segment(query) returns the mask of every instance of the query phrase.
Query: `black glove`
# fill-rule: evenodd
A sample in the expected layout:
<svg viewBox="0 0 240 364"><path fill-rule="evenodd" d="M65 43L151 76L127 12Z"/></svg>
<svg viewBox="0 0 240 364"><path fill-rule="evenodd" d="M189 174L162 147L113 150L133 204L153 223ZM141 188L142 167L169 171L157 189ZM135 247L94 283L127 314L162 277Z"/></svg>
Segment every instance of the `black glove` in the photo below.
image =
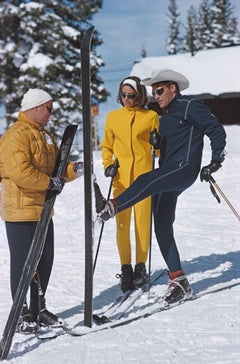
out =
<svg viewBox="0 0 240 364"><path fill-rule="evenodd" d="M212 173L217 171L221 166L221 165L220 161L216 160L212 160L210 164L206 166L204 166L201 170L200 175L200 179L201 181L206 180L204 181L209 182L211 177L211 175Z"/></svg>
<svg viewBox="0 0 240 364"><path fill-rule="evenodd" d="M109 165L105 170L104 174L105 174L106 177L112 177L112 178L116 176L117 172L117 171L119 167L119 166L117 159L114 163L114 164Z"/></svg>
<svg viewBox="0 0 240 364"><path fill-rule="evenodd" d="M49 182L48 190L55 192L56 194L60 194L61 193L63 188L66 181L67 180L63 177L62 176L58 177L54 177L50 178L50 184Z"/></svg>
<svg viewBox="0 0 240 364"><path fill-rule="evenodd" d="M161 137L159 133L158 134L156 127L154 130L150 132L150 135L149 142L153 147L155 149L160 149Z"/></svg>

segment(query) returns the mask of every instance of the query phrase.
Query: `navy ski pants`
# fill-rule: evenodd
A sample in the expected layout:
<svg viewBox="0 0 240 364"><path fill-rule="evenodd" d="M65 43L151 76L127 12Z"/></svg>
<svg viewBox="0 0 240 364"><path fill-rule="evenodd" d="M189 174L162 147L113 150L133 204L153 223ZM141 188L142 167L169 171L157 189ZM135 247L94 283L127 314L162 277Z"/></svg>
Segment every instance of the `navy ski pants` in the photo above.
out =
<svg viewBox="0 0 240 364"><path fill-rule="evenodd" d="M172 271L182 270L179 254L174 237L173 226L177 201L178 196L185 190L193 184L197 177L200 167L200 162L189 164L185 163L182 167L178 163L166 166L162 166L140 176L135 180L127 190L115 199L118 204L118 212L119 212L135 204L141 200L149 196L153 195L154 223L155 233L161 252L169 270Z"/></svg>
<svg viewBox="0 0 240 364"><path fill-rule="evenodd" d="M32 240L37 223L37 221L32 221L28 222L5 222L7 236L10 253L10 277L12 298L14 299L15 294L19 283L24 265L31 246ZM54 235L53 222L51 218L49 225L44 249L37 268L43 293L45 294L48 284L52 268L54 255ZM38 291L36 283L32 282L31 285L31 290L30 294L31 302L38 303Z"/></svg>

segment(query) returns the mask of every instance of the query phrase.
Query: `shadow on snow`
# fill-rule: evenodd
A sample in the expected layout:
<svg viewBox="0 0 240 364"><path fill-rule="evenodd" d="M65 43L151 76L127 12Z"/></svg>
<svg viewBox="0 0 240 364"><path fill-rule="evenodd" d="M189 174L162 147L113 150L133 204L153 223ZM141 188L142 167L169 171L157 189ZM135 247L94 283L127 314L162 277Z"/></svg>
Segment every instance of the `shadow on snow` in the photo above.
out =
<svg viewBox="0 0 240 364"><path fill-rule="evenodd" d="M183 268L190 280L191 286L195 294L201 291L203 291L216 285L231 282L232 280L240 278L240 270L239 266L240 256L240 251L235 252L229 252L225 254L213 254L209 256L202 256L195 258L192 260L183 262ZM121 293L119 283L106 289L97 296L93 298L93 309L98 310L112 303L117 296ZM84 303L59 313L62 318L66 319L84 310ZM166 286L168 282L168 276L166 274L160 278L160 284ZM159 269L152 274L151 279L152 280L160 273ZM159 281L158 281L152 286L159 285ZM193 278L197 276L197 280ZM202 274L202 279L200 278Z"/></svg>

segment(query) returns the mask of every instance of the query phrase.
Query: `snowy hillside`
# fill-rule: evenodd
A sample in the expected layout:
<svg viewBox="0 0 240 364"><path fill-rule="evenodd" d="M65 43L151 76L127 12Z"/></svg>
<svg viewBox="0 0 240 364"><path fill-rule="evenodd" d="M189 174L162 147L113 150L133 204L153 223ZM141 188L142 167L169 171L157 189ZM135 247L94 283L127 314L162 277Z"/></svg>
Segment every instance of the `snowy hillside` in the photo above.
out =
<svg viewBox="0 0 240 364"><path fill-rule="evenodd" d="M33 336L15 335L7 363L16 364L63 364L106 364L135 363L146 364L150 363L171 364L230 364L239 363L240 343L240 285L231 289L205 296L199 299L137 321L122 327L106 330L82 337L71 337L66 334L50 341L39 341ZM195 293L219 287L240 281L240 224L224 201L219 205L212 195L207 183L198 181L179 198L175 227L175 234L184 267ZM57 199L55 211L55 261L47 295L47 305L50 310L60 315L71 326L80 322L83 318L84 298L84 209L83 178L65 186L63 193ZM120 292L119 286L115 274L120 272L119 259L115 241L115 224L113 220L105 224L103 236L94 278L94 312L102 312ZM236 209L240 213L239 185L240 181L239 158L240 149L239 144L240 126L226 126L227 136L227 156L222 169L213 175L217 182ZM3 221L0 225L1 236L0 261L0 333L2 333L11 305L9 282L9 256ZM150 298L145 293L129 311L129 316L148 310L157 305L157 299L166 288L167 278L166 273L151 290ZM94 153L94 169L99 183L106 195L110 181L103 176L100 151ZM153 233L152 270L154 275L165 267ZM207 140L202 164L208 163L211 157ZM99 234L100 226L95 223L95 249Z"/></svg>

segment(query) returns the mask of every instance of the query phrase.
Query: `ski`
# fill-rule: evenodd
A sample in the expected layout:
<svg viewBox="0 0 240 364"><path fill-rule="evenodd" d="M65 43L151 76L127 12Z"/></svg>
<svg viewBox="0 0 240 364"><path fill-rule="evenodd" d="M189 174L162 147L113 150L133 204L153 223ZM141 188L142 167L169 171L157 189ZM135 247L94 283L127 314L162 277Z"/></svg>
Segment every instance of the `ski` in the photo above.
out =
<svg viewBox="0 0 240 364"><path fill-rule="evenodd" d="M95 324L100 325L105 323L110 322L113 320L118 320L122 318L126 313L133 305L146 291L147 287L143 287L145 288L140 288L133 291L129 291L122 295L118 297L115 301L101 316L99 315L93 315L93 320ZM165 270L161 270L159 274L158 272L156 275L150 283L150 287L151 287L164 275L166 271Z"/></svg>
<svg viewBox="0 0 240 364"><path fill-rule="evenodd" d="M93 320L95 324L100 325L105 324L103 323L111 322L113 318L117 319L117 320L121 318L128 309L135 303L138 298L140 298L144 291L144 290L145 289L141 288L140 289L132 291L128 291L122 298L116 306L114 306L112 310L108 312L101 315L98 315L94 314L93 316ZM119 313L119 309L121 310Z"/></svg>
<svg viewBox="0 0 240 364"><path fill-rule="evenodd" d="M64 329L61 327L54 328L48 327L41 327L36 330L35 335L38 340L49 340L57 338L57 337L65 334L66 333Z"/></svg>
<svg viewBox="0 0 240 364"><path fill-rule="evenodd" d="M27 257L19 283L13 302L3 333L0 345L0 354L1 360L6 359L8 355L21 311L35 270L37 266L43 250L48 226L51 216L52 209L56 199L56 194L48 190L41 215L35 230L30 250ZM68 125L64 133L60 147L54 171L52 176L60 176L64 174L67 164L69 155L74 137L77 129L77 125Z"/></svg>
<svg viewBox="0 0 240 364"><path fill-rule="evenodd" d="M127 291L116 298L114 302L111 304L110 305L105 312L100 315L94 314L93 315L93 320L95 324L99 325L103 323L102 320L103 317L110 316L114 314L123 304L130 296L132 293L132 291Z"/></svg>
<svg viewBox="0 0 240 364"><path fill-rule="evenodd" d="M91 41L94 29L94 27L90 27L85 33L81 43L81 73L82 95L83 134L84 158L84 185L85 207L85 282L84 325L90 327L92 326L92 316L93 294L93 234L94 228L92 214L92 180L93 168L92 145L92 129L91 110L90 87L90 53Z"/></svg>
<svg viewBox="0 0 240 364"><path fill-rule="evenodd" d="M81 331L74 328L70 328L66 326L63 327L66 333L72 336L79 336L79 337L98 332L108 329L113 329L122 326L124 326L141 319L147 318L155 314L172 309L179 306L193 301L201 298L205 296L213 294L224 291L224 290L231 289L235 287L240 285L240 281L218 288L212 289L208 291L200 292L192 296L192 298L187 300L181 301L176 304L172 305L162 305L162 303L159 303L156 308L154 308L144 313L139 314L129 318L112 321L96 327L90 329L85 327L85 329L81 327Z"/></svg>

